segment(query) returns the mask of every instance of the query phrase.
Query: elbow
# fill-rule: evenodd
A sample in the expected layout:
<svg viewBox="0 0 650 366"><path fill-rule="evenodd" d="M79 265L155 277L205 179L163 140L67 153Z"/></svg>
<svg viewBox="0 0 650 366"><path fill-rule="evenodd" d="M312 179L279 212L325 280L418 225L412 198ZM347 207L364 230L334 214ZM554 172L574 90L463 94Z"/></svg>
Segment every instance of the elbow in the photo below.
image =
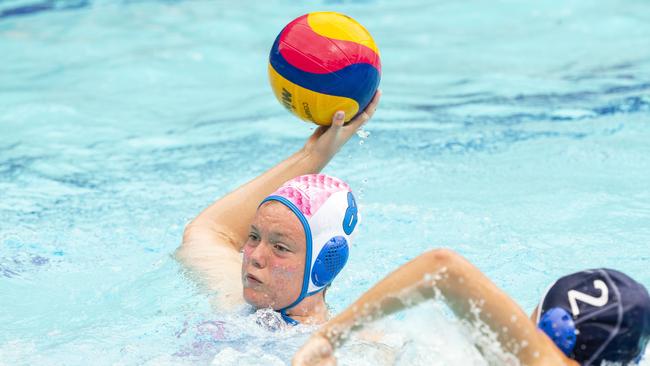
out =
<svg viewBox="0 0 650 366"><path fill-rule="evenodd" d="M190 250L194 251L197 246L203 248L205 247L226 245L231 247L238 251L239 251L241 246L237 236L229 228L205 221L199 221L196 219L186 225L183 234L183 239L181 244L177 250L177 255L181 254Z"/></svg>
<svg viewBox="0 0 650 366"><path fill-rule="evenodd" d="M195 221L192 221L186 225L184 229L183 234L182 243L179 249L185 246L190 243L192 238L197 230L197 225L193 222Z"/></svg>
<svg viewBox="0 0 650 366"><path fill-rule="evenodd" d="M181 244L177 248L174 253L175 259L182 263L186 263L193 255L197 250L197 246L200 245L201 240L200 239L205 231L205 227L196 223L196 220L193 220L186 225L184 229Z"/></svg>
<svg viewBox="0 0 650 366"><path fill-rule="evenodd" d="M184 229L181 243L176 249L174 255L176 259L181 261L187 254L191 242L190 238L193 236L191 227L190 229L191 224L188 224Z"/></svg>
<svg viewBox="0 0 650 366"><path fill-rule="evenodd" d="M208 223L204 221L201 221L196 218L186 224L183 233L183 238L181 246L182 247L190 246L199 239L204 236L209 232L213 230L213 226Z"/></svg>
<svg viewBox="0 0 650 366"><path fill-rule="evenodd" d="M194 220L186 225L183 232L182 241L178 248L176 249L175 256L178 258L182 258L186 255L188 251L196 242L202 228L197 225Z"/></svg>
<svg viewBox="0 0 650 366"><path fill-rule="evenodd" d="M421 255L426 262L430 263L433 267L438 268L444 267L449 268L454 267L462 257L457 253L451 249L443 248L435 249L426 252Z"/></svg>

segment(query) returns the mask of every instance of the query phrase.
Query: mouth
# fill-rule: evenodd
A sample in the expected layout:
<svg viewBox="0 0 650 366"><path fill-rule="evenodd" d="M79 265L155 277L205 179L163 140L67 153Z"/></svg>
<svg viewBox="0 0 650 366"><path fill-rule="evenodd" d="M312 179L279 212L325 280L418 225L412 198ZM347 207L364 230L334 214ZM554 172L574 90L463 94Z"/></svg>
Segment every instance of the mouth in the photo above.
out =
<svg viewBox="0 0 650 366"><path fill-rule="evenodd" d="M257 286L263 284L261 280L260 280L256 277L255 276L250 274L246 274L245 276L246 284L252 286Z"/></svg>

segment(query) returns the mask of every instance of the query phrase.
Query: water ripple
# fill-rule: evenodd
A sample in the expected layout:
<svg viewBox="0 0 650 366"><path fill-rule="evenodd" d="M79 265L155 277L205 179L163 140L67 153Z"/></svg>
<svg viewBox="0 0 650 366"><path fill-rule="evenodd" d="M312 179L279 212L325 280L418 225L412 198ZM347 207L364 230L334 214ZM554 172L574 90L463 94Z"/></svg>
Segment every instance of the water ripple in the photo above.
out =
<svg viewBox="0 0 650 366"><path fill-rule="evenodd" d="M13 17L33 15L44 12L73 10L83 8L90 6L90 0L46 0L48 1L34 2L17 6L15 5L6 9L0 9L0 20Z"/></svg>

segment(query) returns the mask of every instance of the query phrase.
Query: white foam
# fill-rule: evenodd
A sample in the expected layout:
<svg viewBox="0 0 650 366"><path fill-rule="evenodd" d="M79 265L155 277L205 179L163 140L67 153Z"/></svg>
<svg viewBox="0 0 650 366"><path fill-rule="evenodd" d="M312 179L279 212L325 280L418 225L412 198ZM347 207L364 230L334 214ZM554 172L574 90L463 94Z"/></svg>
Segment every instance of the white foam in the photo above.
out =
<svg viewBox="0 0 650 366"><path fill-rule="evenodd" d="M261 366L284 366L285 364L281 359L276 356L265 353L260 348L255 348L247 349L246 354L229 347L227 347L219 352L212 361L211 365L218 366L238 365Z"/></svg>

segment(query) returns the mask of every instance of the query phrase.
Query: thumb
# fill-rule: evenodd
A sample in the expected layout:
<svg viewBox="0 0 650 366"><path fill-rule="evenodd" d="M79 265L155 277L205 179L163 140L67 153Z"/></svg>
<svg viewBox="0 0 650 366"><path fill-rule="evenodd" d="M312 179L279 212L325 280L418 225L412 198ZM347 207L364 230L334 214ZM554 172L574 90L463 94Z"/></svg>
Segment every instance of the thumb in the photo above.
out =
<svg viewBox="0 0 650 366"><path fill-rule="evenodd" d="M338 128L337 129L343 126L345 119L345 112L340 110L333 115L332 122L331 126L334 128Z"/></svg>

